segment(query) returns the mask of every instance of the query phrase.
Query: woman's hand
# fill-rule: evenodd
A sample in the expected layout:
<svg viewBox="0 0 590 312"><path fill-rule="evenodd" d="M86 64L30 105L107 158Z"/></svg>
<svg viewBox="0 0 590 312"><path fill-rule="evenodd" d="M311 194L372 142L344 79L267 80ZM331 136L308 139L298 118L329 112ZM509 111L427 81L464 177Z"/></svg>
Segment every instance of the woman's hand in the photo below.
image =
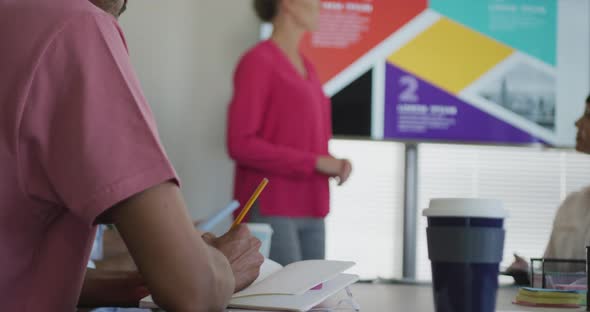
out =
<svg viewBox="0 0 590 312"><path fill-rule="evenodd" d="M347 159L337 159L333 157L329 156L321 156L317 158L316 166L316 170L331 177L335 177L338 181L338 185L344 184L348 179L352 171L352 166L351 162Z"/></svg>

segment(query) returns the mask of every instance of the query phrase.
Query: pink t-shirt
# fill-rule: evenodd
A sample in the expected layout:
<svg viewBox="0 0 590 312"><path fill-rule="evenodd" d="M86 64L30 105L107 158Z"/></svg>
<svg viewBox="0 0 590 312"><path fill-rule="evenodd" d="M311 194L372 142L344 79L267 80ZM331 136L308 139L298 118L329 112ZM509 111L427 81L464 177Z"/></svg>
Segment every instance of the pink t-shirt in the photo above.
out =
<svg viewBox="0 0 590 312"><path fill-rule="evenodd" d="M131 65L122 32L114 18L101 11L86 0L0 0L0 311L74 311L76 306L95 231L96 217L115 204L141 191L165 181L176 180L176 175L160 143L153 118Z"/></svg>
<svg viewBox="0 0 590 312"><path fill-rule="evenodd" d="M264 41L255 46L243 56L235 72L234 83L234 95L230 104L228 122L228 147L230 155L236 162L234 193L236 198L242 203L246 202L255 188L265 176L269 178L269 184L258 200L261 214L269 216L302 217L325 217L329 210L329 185L327 176L316 172L315 167L318 156L329 155L328 142L332 135L331 124L331 101L324 95L321 84L312 64L305 58L306 78L297 72L295 68L278 46L271 41Z"/></svg>

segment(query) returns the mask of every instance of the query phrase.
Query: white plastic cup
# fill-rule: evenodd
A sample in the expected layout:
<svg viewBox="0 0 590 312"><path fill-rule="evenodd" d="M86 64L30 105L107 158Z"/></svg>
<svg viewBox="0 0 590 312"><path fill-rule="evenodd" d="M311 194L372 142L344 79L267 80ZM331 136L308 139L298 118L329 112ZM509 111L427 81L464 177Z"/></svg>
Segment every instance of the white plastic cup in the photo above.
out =
<svg viewBox="0 0 590 312"><path fill-rule="evenodd" d="M262 223L246 223L252 235L259 239L262 243L260 248L260 252L265 258L269 258L271 245L271 242L273 231L272 227L268 224Z"/></svg>

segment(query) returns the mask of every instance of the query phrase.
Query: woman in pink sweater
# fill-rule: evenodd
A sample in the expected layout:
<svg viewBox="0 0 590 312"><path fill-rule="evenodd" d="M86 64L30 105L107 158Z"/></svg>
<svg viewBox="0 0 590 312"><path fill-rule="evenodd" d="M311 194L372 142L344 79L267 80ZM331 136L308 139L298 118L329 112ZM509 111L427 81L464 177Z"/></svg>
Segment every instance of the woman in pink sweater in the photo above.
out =
<svg viewBox="0 0 590 312"><path fill-rule="evenodd" d="M329 213L329 177L335 177L341 185L347 180L353 167L348 160L331 157L328 150L328 142L331 137L331 101L324 95L321 84L312 64L299 51L299 44L305 32L315 29L318 23L320 0L254 0L254 6L258 15L263 21L272 22L274 27L271 39L260 43L244 54L235 72L234 81L234 95L229 108L228 133L228 152L236 163L234 194L241 203L245 203L259 182L265 177L269 178L270 184L260 197L250 216L250 222L270 223L274 230L270 258L282 264L308 259L324 259L325 232L324 217Z"/></svg>

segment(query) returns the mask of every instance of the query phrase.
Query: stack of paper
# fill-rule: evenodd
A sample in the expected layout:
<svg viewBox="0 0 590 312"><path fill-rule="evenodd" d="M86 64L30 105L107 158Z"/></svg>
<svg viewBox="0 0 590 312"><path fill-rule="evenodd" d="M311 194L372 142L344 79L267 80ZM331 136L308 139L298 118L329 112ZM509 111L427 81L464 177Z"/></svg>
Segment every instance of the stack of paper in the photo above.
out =
<svg viewBox="0 0 590 312"><path fill-rule="evenodd" d="M284 268L275 262L267 259L262 267L260 276L251 286L233 295L228 307L235 308L259 310L307 311L316 306L358 280L358 276L341 273L353 266L353 262L321 260L311 260L292 263ZM140 301L140 307L147 308L157 308L150 295Z"/></svg>
<svg viewBox="0 0 590 312"><path fill-rule="evenodd" d="M546 289L525 287L520 289L514 303L525 306L542 307L572 308L576 308L585 305L586 301L586 291L570 290L562 290Z"/></svg>

